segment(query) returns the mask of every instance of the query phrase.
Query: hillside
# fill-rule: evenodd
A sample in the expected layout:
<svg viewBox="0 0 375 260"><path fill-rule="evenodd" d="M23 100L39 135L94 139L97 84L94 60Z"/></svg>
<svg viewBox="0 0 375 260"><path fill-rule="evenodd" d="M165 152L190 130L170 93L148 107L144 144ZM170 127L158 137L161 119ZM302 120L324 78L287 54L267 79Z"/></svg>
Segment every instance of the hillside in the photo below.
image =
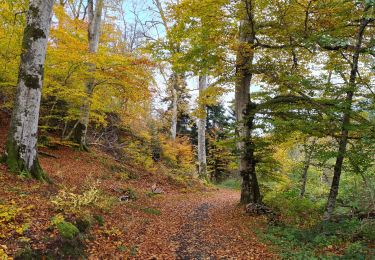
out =
<svg viewBox="0 0 375 260"><path fill-rule="evenodd" d="M271 259L273 255L256 238L249 226L259 227L259 220L246 215L238 204L239 192L202 186L199 181L192 179L177 179L162 172L151 173L144 170L140 165L132 166L120 164L108 155L95 149L89 153L81 152L69 147L59 146L54 150L41 148L42 153L55 156L40 155L41 164L50 177L53 184L42 183L9 173L4 165L0 165L0 181L1 185L0 196L1 207L0 222L1 227L0 240L1 247L9 256L24 259L27 255L37 257L46 256L54 258L79 257L99 258L128 257L136 259L145 259L204 258L212 256L240 256L244 258L251 257L255 259ZM79 236L73 239L66 238L53 222L53 218L62 213L66 221L72 223L80 229ZM93 201L80 207L73 205L79 201L68 196L62 197L65 204L62 208L52 203L62 190L76 194L86 194L86 198L81 201L90 201L90 195L95 197ZM152 194L151 189L155 182L163 194ZM2 150L6 134L4 126L1 130ZM129 195L129 200L119 201L121 197ZM98 192L96 196L87 192Z"/></svg>

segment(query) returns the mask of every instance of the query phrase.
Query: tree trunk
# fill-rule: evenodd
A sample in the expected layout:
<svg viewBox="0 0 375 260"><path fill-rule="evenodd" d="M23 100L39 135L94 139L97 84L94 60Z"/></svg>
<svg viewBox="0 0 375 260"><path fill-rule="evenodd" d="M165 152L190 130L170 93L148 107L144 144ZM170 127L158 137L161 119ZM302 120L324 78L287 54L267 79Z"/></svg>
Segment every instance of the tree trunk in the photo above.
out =
<svg viewBox="0 0 375 260"><path fill-rule="evenodd" d="M350 119L352 108L352 103L355 90L356 86L356 79L358 71L358 64L364 33L369 20L365 18L362 18L361 21L356 41L356 47L354 51L351 67L350 77L344 105L344 113L342 121L341 131L341 135L339 140L339 144L338 153L336 158L336 162L334 168L334 173L325 213L323 219L328 222L331 219L335 206L339 188L340 178L342 170L342 167L346 152L347 147L350 123Z"/></svg>
<svg viewBox="0 0 375 260"><path fill-rule="evenodd" d="M10 170L14 172L23 172L39 180L49 180L39 165L37 149L37 137L39 114L44 71L44 65L52 15L53 0L31 0L29 6L26 25L23 38L21 60L18 79L17 92L12 115L11 124L7 140L6 151L6 161Z"/></svg>
<svg viewBox="0 0 375 260"><path fill-rule="evenodd" d="M178 95L177 91L178 89L179 79L176 73L174 73L172 77L173 77L172 96L172 112L171 131L171 136L172 140L175 140L177 135L177 130L178 112Z"/></svg>
<svg viewBox="0 0 375 260"><path fill-rule="evenodd" d="M90 116L92 98L95 86L95 78L93 75L86 83L85 96L81 110L80 122L76 128L74 136L74 141L80 144L80 149L88 151L86 139ZM102 16L104 0L96 0L95 11L94 8L94 0L89 0L87 9L89 22L88 30L89 52L94 54L97 53L99 44L100 31ZM88 66L88 71L92 76L95 72L95 64L90 63Z"/></svg>
<svg viewBox="0 0 375 260"><path fill-rule="evenodd" d="M206 117L207 119L206 112L206 105L201 105L204 106L204 113L203 117L199 118L198 119L198 125L197 123L198 131L198 161L199 165L198 172L200 178L208 180L207 173L206 147ZM202 75L204 76L199 76L199 93L200 97L203 93L203 92L207 87L207 82L208 78L207 75Z"/></svg>
<svg viewBox="0 0 375 260"><path fill-rule="evenodd" d="M302 177L302 182L301 186L300 197L304 197L306 189L307 179L308 172L310 165L312 155L314 150L314 146L316 142L316 138L315 140L314 138L311 145L308 144L308 139L305 140L304 149L305 157L303 170Z"/></svg>
<svg viewBox="0 0 375 260"><path fill-rule="evenodd" d="M250 86L252 77L251 68L254 57L254 50L253 45L255 42L254 22L252 1L243 1L242 6L243 18L240 23L239 34L239 45L236 58L236 72L235 95L235 109L237 124L237 132L239 139L237 143L237 148L241 154L239 164L239 170L242 177L241 196L240 203L245 204L252 202L257 203L261 202L260 192L255 170L256 168L256 161L254 155L254 144L252 140L251 132L253 127L253 121L255 112L250 97Z"/></svg>

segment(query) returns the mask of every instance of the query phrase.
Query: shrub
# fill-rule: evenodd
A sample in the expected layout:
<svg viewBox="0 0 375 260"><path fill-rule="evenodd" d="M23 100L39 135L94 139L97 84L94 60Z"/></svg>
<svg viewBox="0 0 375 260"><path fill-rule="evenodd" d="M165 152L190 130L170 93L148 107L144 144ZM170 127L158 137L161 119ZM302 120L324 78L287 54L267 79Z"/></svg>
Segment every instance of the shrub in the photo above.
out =
<svg viewBox="0 0 375 260"><path fill-rule="evenodd" d="M16 234L21 235L28 229L29 225L29 215L28 211L34 207L31 205L27 207L20 207L15 204L17 203L13 201L9 204L0 204L0 238L5 238L11 236L11 234Z"/></svg>
<svg viewBox="0 0 375 260"><path fill-rule="evenodd" d="M318 202L314 202L306 198L301 198L296 194L292 192L283 192L279 193L273 192L269 192L263 199L264 203L271 207L280 213L285 223L290 224L304 226L311 226L319 222L322 212L324 204Z"/></svg>
<svg viewBox="0 0 375 260"><path fill-rule="evenodd" d="M173 168L177 168L181 170L181 172L188 173L193 173L195 168L193 163L194 159L193 149L188 138L180 137L174 141L167 139L162 139L162 160L169 166Z"/></svg>
<svg viewBox="0 0 375 260"><path fill-rule="evenodd" d="M365 260L366 258L366 249L364 245L360 242L356 242L351 244L350 244L346 250L345 251L344 259L361 259Z"/></svg>
<svg viewBox="0 0 375 260"><path fill-rule="evenodd" d="M110 210L117 201L117 198L106 195L98 188L98 183L92 184L81 194L74 193L65 189L60 190L56 196L52 198L51 202L54 204L57 209L68 213L72 213L81 215L85 215L87 212L85 211L91 207L95 207L100 209L106 211Z"/></svg>
<svg viewBox="0 0 375 260"><path fill-rule="evenodd" d="M363 220L362 224L360 228L360 233L363 237L365 239L371 241L375 241L375 220L373 219L366 219L368 220Z"/></svg>
<svg viewBox="0 0 375 260"><path fill-rule="evenodd" d="M4 259L4 260L9 258L4 249L0 247L0 259Z"/></svg>
<svg viewBox="0 0 375 260"><path fill-rule="evenodd" d="M136 140L137 141L132 141L128 142L124 149L125 154L129 156L136 165L140 165L144 166L146 170L151 170L154 163L154 161L152 158L152 153L151 149L149 145L145 145L145 142L147 142L147 140L140 141Z"/></svg>
<svg viewBox="0 0 375 260"><path fill-rule="evenodd" d="M71 211L75 212L77 211L82 207L86 206L91 205L98 201L99 197L99 190L96 186L92 186L89 190L85 191L81 194L77 194L70 192L65 189L60 190L58 193L51 201L56 207L57 209L65 211Z"/></svg>
<svg viewBox="0 0 375 260"><path fill-rule="evenodd" d="M345 245L348 245L343 254L344 254L343 259L366 259L366 256L372 255L371 249L362 241L357 241L359 233L363 225L360 220L355 219L338 222L322 222L309 228L302 228L294 226L289 226L285 225L279 226L268 226L265 232L258 232L261 238L266 242L276 245L279 250L280 256L284 259L336 259L339 257L324 249L335 248L333 247L344 249Z"/></svg>

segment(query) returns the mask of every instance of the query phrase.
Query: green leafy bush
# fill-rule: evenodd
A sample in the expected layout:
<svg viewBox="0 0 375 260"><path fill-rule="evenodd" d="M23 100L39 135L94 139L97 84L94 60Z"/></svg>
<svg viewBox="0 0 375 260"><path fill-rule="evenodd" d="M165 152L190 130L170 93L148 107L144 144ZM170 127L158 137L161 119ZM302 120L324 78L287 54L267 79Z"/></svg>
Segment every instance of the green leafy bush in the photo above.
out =
<svg viewBox="0 0 375 260"><path fill-rule="evenodd" d="M357 242L350 244L346 250L345 249L345 253L344 258L349 259L355 259L359 260L361 259L365 260L366 258L366 247L360 242Z"/></svg>
<svg viewBox="0 0 375 260"><path fill-rule="evenodd" d="M319 222L321 215L323 211L324 203L322 202L314 202L306 198L302 198L298 196L296 192L290 191L292 192L284 192L280 193L274 192L270 192L264 197L263 202L281 214L283 221L288 224L304 226L311 226Z"/></svg>
<svg viewBox="0 0 375 260"><path fill-rule="evenodd" d="M301 228L297 226L284 225L278 226L268 226L266 230L262 231L258 231L259 236L267 243L275 244L282 259L336 259L340 257L326 249L335 247L342 248L342 254L341 258L346 259L366 259L366 257L373 254L368 244L361 241L357 241L359 235L361 235L363 225L363 221L354 219L342 221L337 223L331 222L321 222L314 226L307 228Z"/></svg>

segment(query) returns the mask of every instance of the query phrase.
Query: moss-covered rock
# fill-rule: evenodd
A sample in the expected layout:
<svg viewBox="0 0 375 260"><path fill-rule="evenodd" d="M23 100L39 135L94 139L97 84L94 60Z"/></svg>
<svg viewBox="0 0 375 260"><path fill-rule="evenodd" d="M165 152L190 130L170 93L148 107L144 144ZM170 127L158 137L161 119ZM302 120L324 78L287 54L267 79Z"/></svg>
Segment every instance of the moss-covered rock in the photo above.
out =
<svg viewBox="0 0 375 260"><path fill-rule="evenodd" d="M59 232L60 236L64 239L70 240L71 239L75 238L80 232L78 228L73 224L65 220L63 216L60 214L52 218L52 224L56 227Z"/></svg>

